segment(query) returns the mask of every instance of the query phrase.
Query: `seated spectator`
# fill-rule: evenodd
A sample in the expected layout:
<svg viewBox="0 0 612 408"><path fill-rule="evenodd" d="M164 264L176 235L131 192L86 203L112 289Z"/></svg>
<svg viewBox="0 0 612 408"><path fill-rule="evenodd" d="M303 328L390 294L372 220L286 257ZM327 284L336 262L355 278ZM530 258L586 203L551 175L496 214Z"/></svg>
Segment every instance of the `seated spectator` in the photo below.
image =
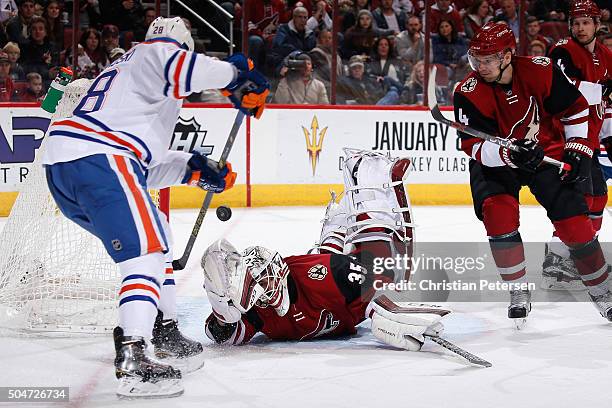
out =
<svg viewBox="0 0 612 408"><path fill-rule="evenodd" d="M110 51L116 48L120 48L119 35L119 31L116 25L105 25L102 30L101 36L102 47L108 58Z"/></svg>
<svg viewBox="0 0 612 408"><path fill-rule="evenodd" d="M442 20L438 28L437 34L432 36L433 59L433 64L441 64L447 67L449 75L449 79L454 82L461 80L468 71L467 57L468 45L467 40L458 34L453 25L453 21L449 20Z"/></svg>
<svg viewBox="0 0 612 408"><path fill-rule="evenodd" d="M416 63L411 74L411 79L407 82L401 95L401 103L411 105L423 105L424 91L425 68L423 60ZM436 86L436 97L439 103L445 103L444 92L439 86Z"/></svg>
<svg viewBox="0 0 612 408"><path fill-rule="evenodd" d="M349 61L349 75L346 77L341 77L338 83L337 96L339 104L362 105L372 105L376 104L387 105L393 105L398 103L402 85L386 77L382 80L377 80L370 76L365 74L363 57L354 54Z"/></svg>
<svg viewBox="0 0 612 408"><path fill-rule="evenodd" d="M436 4L431 7L430 17L428 25L431 33L435 33L439 25L440 21L444 19L453 21L454 26L459 33L464 34L464 28L461 16L457 10L451 5L451 0L436 0Z"/></svg>
<svg viewBox="0 0 612 408"><path fill-rule="evenodd" d="M317 32L322 29L326 29L331 30L333 25L332 19L328 11L328 3L324 0L318 0L315 5L315 9L310 17L307 22L307 29Z"/></svg>
<svg viewBox="0 0 612 408"><path fill-rule="evenodd" d="M102 22L101 7L100 0L80 0L80 5L79 22L81 29L94 28L99 28ZM73 10L73 1L66 1L64 5L64 10ZM103 0L101 3L106 4L110 3L114 0Z"/></svg>
<svg viewBox="0 0 612 408"><path fill-rule="evenodd" d="M383 37L376 40L374 47L375 51L368 63L367 72L371 75L378 77L389 77L396 81L403 82L400 80L399 67L399 60L395 58L394 51L390 41L387 37Z"/></svg>
<svg viewBox="0 0 612 408"><path fill-rule="evenodd" d="M12 42L8 42L2 50L6 53L11 64L10 75L13 81L21 81L25 80L25 72L23 68L19 62L21 52L19 47L16 43Z"/></svg>
<svg viewBox="0 0 612 408"><path fill-rule="evenodd" d="M381 29L388 29L392 30L394 35L396 35L405 30L407 15L403 12L396 12L393 7L393 0L382 0L380 7L375 10L372 14L377 27Z"/></svg>
<svg viewBox="0 0 612 408"><path fill-rule="evenodd" d="M501 0L500 3L501 9L500 7L499 14L495 15L494 21L502 21L506 23L511 29L518 42L520 28L519 25L519 17L515 0Z"/></svg>
<svg viewBox="0 0 612 408"><path fill-rule="evenodd" d="M529 13L534 16L539 20L550 21L565 21L568 15L568 9L570 1L575 1L573 0L538 0L530 2Z"/></svg>
<svg viewBox="0 0 612 408"><path fill-rule="evenodd" d="M274 97L274 103L285 104L329 104L329 100L327 94L324 83L313 77L312 62L310 56L304 52L296 51L288 56L280 71L281 79L276 90Z"/></svg>
<svg viewBox="0 0 612 408"><path fill-rule="evenodd" d="M41 17L33 17L30 23L30 41L22 46L21 60L25 73L36 72L40 74L44 81L48 82L54 79L59 65L59 48L48 39L46 20Z"/></svg>
<svg viewBox="0 0 612 408"><path fill-rule="evenodd" d="M43 83L42 78L39 73L32 72L27 75L27 81L28 85L24 92L16 96L20 102L40 102L44 99L45 93L43 89Z"/></svg>
<svg viewBox="0 0 612 408"><path fill-rule="evenodd" d="M109 61L111 64L123 56L126 52L124 49L117 47L110 51L109 56Z"/></svg>
<svg viewBox="0 0 612 408"><path fill-rule="evenodd" d="M28 29L30 22L34 16L34 8L35 4L33 0L17 0L18 8L18 14L6 22L6 31L9 41L15 42L21 46L23 44L29 39L29 33Z"/></svg>
<svg viewBox="0 0 612 408"><path fill-rule="evenodd" d="M99 67L92 61L85 51L84 47L80 44L78 44L76 72L74 73L75 78L86 78L91 79L95 78L100 71ZM70 47L66 52L66 65L73 66L73 59L72 50Z"/></svg>
<svg viewBox="0 0 612 408"><path fill-rule="evenodd" d="M357 23L358 15L361 10L366 10L371 11L370 4L370 0L340 0L340 9L342 18L342 22L341 31L344 33L353 26Z"/></svg>
<svg viewBox="0 0 612 408"><path fill-rule="evenodd" d="M401 68L403 72L403 77L408 77L416 63L424 60L424 39L425 37L422 31L422 26L420 18L416 16L411 16L408 20L406 30L401 32L396 38L395 43L396 53L401 62ZM432 52L430 48L430 61Z"/></svg>
<svg viewBox="0 0 612 408"><path fill-rule="evenodd" d="M144 9L144 18L142 22L139 26L134 29L134 42L143 42L145 38L148 28L152 22L156 17L156 13L154 7L148 7Z"/></svg>
<svg viewBox="0 0 612 408"><path fill-rule="evenodd" d="M280 24L289 22L289 16L285 9L285 5L282 0L250 0L247 4L247 12L249 17L248 28L249 57L254 61L256 67L263 67L265 63L265 52L267 47L274 37Z"/></svg>
<svg viewBox="0 0 612 408"><path fill-rule="evenodd" d="M293 11L293 15L292 20L285 24L280 25L277 33L274 38L268 61L275 70L280 66L285 57L294 51L300 51L307 52L313 49L316 44L315 33L306 30L306 24L308 17L308 13L306 9L302 7L296 7Z"/></svg>
<svg viewBox="0 0 612 408"><path fill-rule="evenodd" d="M468 8L463 20L466 37L470 39L488 22L493 18L489 5L488 0L475 0L469 8Z"/></svg>
<svg viewBox="0 0 612 408"><path fill-rule="evenodd" d="M545 45L545 56L548 52L548 50L552 44L552 39L546 37L540 34L540 24L536 17L532 16L528 16L526 20L526 25L527 27L525 39L525 43L522 47L519 43L521 55L533 55L528 53L528 49L533 41L537 40Z"/></svg>
<svg viewBox="0 0 612 408"><path fill-rule="evenodd" d="M529 56L546 56L547 54L547 47L545 43L541 41L536 39L537 40L532 40L529 44L526 55Z"/></svg>
<svg viewBox="0 0 612 408"><path fill-rule="evenodd" d="M93 65L88 71L89 71L87 78L95 78L108 64L107 56L104 48L101 43L101 37L99 32L94 29L90 28L85 30L81 36L79 42L82 46L86 55L91 61Z"/></svg>
<svg viewBox="0 0 612 408"><path fill-rule="evenodd" d="M129 31L133 31L142 25L142 21L144 18L144 11L141 2L138 0L105 0L99 5L103 6L103 23L116 25L120 32Z"/></svg>
<svg viewBox="0 0 612 408"><path fill-rule="evenodd" d="M323 82L326 87L327 93L330 96L330 91L332 59L332 49L333 41L332 32L326 28L319 31L317 38L317 46L310 51L309 54L311 58L315 78L316 78ZM337 79L342 75L342 65L339 56L337 59Z"/></svg>
<svg viewBox="0 0 612 408"><path fill-rule="evenodd" d="M372 49L375 39L380 36L387 36L393 34L392 30L379 30L374 27L372 15L368 10L361 10L358 15L358 19L355 25L346 32L341 49L342 56L346 59L351 57L354 55L361 55L368 56L372 53Z"/></svg>
<svg viewBox="0 0 612 408"><path fill-rule="evenodd" d="M397 14L401 12L405 13L407 17L408 16L415 14L415 8L413 4L412 0L393 0L393 8Z"/></svg>
<svg viewBox="0 0 612 408"><path fill-rule="evenodd" d="M16 4L14 0L2 0L0 3L0 23L4 23L11 18L17 15L18 9Z"/></svg>
<svg viewBox="0 0 612 408"><path fill-rule="evenodd" d="M47 4L44 10L43 15L47 23L48 31L48 39L58 46L62 47L64 43L64 26L60 19L60 14L61 10L59 1L55 0L50 0Z"/></svg>
<svg viewBox="0 0 612 408"><path fill-rule="evenodd" d="M11 65L6 53L0 51L0 102L9 102L13 100L15 92L14 84L10 76L10 69Z"/></svg>

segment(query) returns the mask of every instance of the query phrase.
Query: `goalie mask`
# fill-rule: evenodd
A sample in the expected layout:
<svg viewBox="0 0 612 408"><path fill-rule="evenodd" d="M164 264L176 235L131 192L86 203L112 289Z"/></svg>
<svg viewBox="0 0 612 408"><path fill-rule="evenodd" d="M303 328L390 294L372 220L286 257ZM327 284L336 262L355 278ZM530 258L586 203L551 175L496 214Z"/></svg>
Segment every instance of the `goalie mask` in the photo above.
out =
<svg viewBox="0 0 612 408"><path fill-rule="evenodd" d="M230 283L229 296L234 304L243 314L254 306L263 307L273 307L279 316L284 316L289 308L289 295L287 287L288 266L284 261L279 253L259 246L254 246L246 249L242 254L237 267L229 278Z"/></svg>
<svg viewBox="0 0 612 408"><path fill-rule="evenodd" d="M189 51L194 51L194 41L190 32L186 26L183 20L179 17L170 18L158 17L150 24L145 37L145 40L149 40L157 38L170 38L176 41Z"/></svg>

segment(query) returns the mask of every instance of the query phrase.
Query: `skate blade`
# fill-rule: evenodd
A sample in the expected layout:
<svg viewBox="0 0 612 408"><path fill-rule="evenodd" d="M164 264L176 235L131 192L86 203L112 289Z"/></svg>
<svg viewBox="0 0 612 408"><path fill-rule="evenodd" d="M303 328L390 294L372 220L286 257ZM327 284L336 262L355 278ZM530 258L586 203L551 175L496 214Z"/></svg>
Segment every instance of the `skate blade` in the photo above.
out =
<svg viewBox="0 0 612 408"><path fill-rule="evenodd" d="M527 320L526 318L512 318L513 321L515 325L515 328L520 331L521 330L525 327Z"/></svg>
<svg viewBox="0 0 612 408"><path fill-rule="evenodd" d="M585 291L586 289L582 281L562 282L557 281L556 278L543 278L540 284L540 288L544 290L557 291L567 291L574 292Z"/></svg>
<svg viewBox="0 0 612 408"><path fill-rule="evenodd" d="M184 388L180 379L173 379L161 380L154 383L141 381L140 378L130 377L132 378L121 378L116 393L120 399L148 399L169 398L178 397L184 393Z"/></svg>
<svg viewBox="0 0 612 408"><path fill-rule="evenodd" d="M200 353L196 355L186 358L175 358L171 357L160 359L164 364L168 364L175 368L180 370L182 374L188 374L197 371L205 365L205 360L204 353Z"/></svg>

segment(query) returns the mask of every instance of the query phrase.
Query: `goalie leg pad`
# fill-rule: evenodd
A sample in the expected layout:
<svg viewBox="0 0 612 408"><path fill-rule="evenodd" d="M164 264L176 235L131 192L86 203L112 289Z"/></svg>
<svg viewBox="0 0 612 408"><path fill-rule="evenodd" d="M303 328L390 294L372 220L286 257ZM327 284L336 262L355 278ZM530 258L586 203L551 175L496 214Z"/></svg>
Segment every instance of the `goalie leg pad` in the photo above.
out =
<svg viewBox="0 0 612 408"><path fill-rule="evenodd" d="M371 242L387 242L389 250L382 254L375 254L380 257L411 256L415 226L409 198L404 183L408 175L410 163L409 159L392 158L381 153L344 148L346 158L343 169L348 216L344 254L361 252L361 246ZM409 279L410 270L395 270L395 279Z"/></svg>

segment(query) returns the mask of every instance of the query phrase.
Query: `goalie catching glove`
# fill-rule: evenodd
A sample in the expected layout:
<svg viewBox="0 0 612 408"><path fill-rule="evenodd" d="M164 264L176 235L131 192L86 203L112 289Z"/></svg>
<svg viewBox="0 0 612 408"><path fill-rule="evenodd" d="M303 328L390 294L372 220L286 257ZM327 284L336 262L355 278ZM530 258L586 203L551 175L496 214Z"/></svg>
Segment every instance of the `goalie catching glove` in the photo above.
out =
<svg viewBox="0 0 612 408"><path fill-rule="evenodd" d="M231 163L227 162L224 166L220 167L218 162L207 158L207 157L195 151L187 164L188 166L183 183L193 186L197 186L205 190L216 193L220 193L233 187L236 179L237 175L232 169Z"/></svg>
<svg viewBox="0 0 612 408"><path fill-rule="evenodd" d="M383 294L369 303L365 316L371 318L371 329L374 336L381 341L395 347L412 351L419 351L424 343L425 335L432 336L438 336L442 333L444 328L439 319L451 312L438 306L428 304L404 302L396 303Z"/></svg>
<svg viewBox="0 0 612 408"><path fill-rule="evenodd" d="M254 67L253 61L240 53L235 53L225 60L236 67L237 73L236 78L224 89L222 93L229 98L233 105L247 115L252 116L259 119L263 113L270 86L266 78L258 71Z"/></svg>

